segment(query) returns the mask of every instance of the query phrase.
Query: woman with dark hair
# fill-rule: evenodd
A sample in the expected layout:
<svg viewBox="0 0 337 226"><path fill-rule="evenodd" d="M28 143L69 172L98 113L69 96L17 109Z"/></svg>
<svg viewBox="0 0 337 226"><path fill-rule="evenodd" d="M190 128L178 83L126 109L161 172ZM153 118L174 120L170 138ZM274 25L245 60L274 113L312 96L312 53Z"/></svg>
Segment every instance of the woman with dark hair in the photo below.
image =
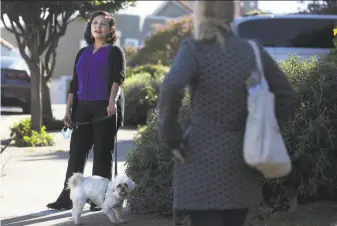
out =
<svg viewBox="0 0 337 226"><path fill-rule="evenodd" d="M48 208L60 210L72 208L72 204L69 191L67 188L67 181L73 173L78 172L83 173L88 154L93 145L94 153L93 174L111 179L112 175L111 169L112 163L112 151L114 147L114 138L116 135L119 127L123 124L124 106L124 97L121 86L125 78L125 72L126 68L125 55L122 49L115 45L117 39L115 21L113 17L108 13L102 11L98 11L93 14L87 23L84 35L84 38L88 46L81 49L76 56L73 79L70 84L70 91L68 96L66 112L64 119L65 125L71 127L73 122L79 123L78 126L74 128L71 136L68 166L63 190L56 201L47 205ZM92 203L90 210L96 210ZM91 121L92 123L84 124Z"/></svg>

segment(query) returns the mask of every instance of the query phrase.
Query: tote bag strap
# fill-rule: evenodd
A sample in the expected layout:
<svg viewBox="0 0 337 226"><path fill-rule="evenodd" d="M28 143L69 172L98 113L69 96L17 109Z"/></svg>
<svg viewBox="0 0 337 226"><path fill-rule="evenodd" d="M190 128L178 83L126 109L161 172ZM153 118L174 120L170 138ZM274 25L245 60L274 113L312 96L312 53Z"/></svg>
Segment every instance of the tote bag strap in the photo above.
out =
<svg viewBox="0 0 337 226"><path fill-rule="evenodd" d="M248 40L249 44L251 45L254 52L255 57L257 65L257 68L262 78L262 84L265 88L269 90L269 86L266 79L264 75L263 65L262 62L259 48L255 42L251 40Z"/></svg>

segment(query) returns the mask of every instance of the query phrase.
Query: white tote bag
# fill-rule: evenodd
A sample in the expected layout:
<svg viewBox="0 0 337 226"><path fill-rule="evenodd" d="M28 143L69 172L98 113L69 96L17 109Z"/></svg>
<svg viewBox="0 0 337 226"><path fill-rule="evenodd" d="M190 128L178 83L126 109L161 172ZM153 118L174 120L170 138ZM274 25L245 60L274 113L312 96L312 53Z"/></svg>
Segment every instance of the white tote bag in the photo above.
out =
<svg viewBox="0 0 337 226"><path fill-rule="evenodd" d="M247 164L261 172L265 178L269 179L278 178L288 175L291 171L291 161L282 136L275 114L275 99L274 94L270 92L268 83L265 78L261 60L259 48L253 41L249 41L254 50L258 71L261 76L261 83L259 87L249 94L247 102L248 106L248 116L247 120L244 140L243 151L244 159Z"/></svg>

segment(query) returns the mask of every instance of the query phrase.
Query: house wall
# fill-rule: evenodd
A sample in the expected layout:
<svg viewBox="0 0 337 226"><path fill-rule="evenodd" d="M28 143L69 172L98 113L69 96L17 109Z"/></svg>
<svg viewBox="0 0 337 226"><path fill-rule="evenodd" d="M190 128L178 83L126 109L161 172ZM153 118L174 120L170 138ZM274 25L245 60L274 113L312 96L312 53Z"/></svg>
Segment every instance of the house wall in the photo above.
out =
<svg viewBox="0 0 337 226"><path fill-rule="evenodd" d="M139 15L121 14L116 14L115 16L117 31L119 31L120 35L120 41L119 45L123 46L124 45L132 45L132 46L137 48L140 44L140 17Z"/></svg>

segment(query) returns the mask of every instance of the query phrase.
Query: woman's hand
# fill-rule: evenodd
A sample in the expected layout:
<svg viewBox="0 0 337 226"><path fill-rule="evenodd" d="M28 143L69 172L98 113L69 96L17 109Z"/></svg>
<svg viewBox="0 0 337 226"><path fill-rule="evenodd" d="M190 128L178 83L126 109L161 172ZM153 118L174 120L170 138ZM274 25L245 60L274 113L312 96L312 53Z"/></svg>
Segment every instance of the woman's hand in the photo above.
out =
<svg viewBox="0 0 337 226"><path fill-rule="evenodd" d="M64 117L64 123L66 126L70 126L72 122L71 117L71 110L67 109L66 112L65 116Z"/></svg>
<svg viewBox="0 0 337 226"><path fill-rule="evenodd" d="M116 115L117 109L117 107L116 102L112 101L111 101L107 107L107 115L110 117L114 115Z"/></svg>

